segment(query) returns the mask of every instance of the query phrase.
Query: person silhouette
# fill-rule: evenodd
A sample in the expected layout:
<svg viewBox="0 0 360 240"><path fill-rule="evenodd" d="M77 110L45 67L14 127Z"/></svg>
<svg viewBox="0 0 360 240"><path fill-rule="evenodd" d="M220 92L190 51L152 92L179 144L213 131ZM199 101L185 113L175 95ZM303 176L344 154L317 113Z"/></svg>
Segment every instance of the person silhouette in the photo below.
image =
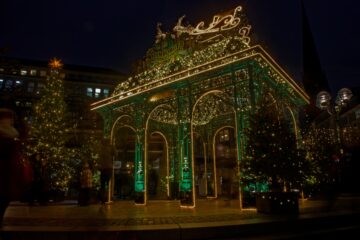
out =
<svg viewBox="0 0 360 240"><path fill-rule="evenodd" d="M14 113L12 110L5 108L0 108L0 224L2 223L5 212L13 196L12 195L13 191L12 186L13 186L12 181L15 179L12 179L13 175L13 167L15 163L17 155L18 149L18 139L19 133L14 127Z"/></svg>
<svg viewBox="0 0 360 240"><path fill-rule="evenodd" d="M83 168L80 174L80 185L79 200L79 204L80 206L84 206L88 205L90 200L90 196L92 185L92 173L90 169L90 167L87 161L84 161L83 166Z"/></svg>

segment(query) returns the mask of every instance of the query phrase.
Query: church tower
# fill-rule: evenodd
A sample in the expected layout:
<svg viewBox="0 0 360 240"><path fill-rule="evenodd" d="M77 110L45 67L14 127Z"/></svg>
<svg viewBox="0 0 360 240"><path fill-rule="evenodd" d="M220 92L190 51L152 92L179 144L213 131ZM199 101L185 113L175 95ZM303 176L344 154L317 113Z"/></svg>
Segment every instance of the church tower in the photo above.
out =
<svg viewBox="0 0 360 240"><path fill-rule="evenodd" d="M325 90L330 91L329 85L325 75L323 71L317 51L316 46L312 32L309 23L307 15L305 10L304 1L301 1L302 20L303 42L303 84L306 91L310 97L310 104L315 106L316 99L316 95L321 91Z"/></svg>

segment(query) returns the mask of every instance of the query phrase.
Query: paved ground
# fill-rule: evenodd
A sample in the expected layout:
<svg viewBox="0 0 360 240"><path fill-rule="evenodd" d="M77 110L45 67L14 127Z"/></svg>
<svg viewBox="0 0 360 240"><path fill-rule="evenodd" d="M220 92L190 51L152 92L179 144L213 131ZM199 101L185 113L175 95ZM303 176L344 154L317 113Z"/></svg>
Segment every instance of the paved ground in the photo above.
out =
<svg viewBox="0 0 360 240"><path fill-rule="evenodd" d="M196 209L180 208L178 201L152 201L146 206L137 206L131 201L119 201L109 205L91 205L84 207L77 206L75 202L66 202L41 206L28 206L24 204L15 202L7 209L3 225L0 229L3 239L115 239L234 239L240 236L246 239L267 238L271 232L278 234L281 229L281 236L298 236L299 232L307 232L298 228L311 229L310 234L319 231L331 229L360 229L360 199L352 197L340 197L333 202L300 200L300 212L299 216L268 215L260 214L254 209L239 210L237 201L211 200L199 200Z"/></svg>

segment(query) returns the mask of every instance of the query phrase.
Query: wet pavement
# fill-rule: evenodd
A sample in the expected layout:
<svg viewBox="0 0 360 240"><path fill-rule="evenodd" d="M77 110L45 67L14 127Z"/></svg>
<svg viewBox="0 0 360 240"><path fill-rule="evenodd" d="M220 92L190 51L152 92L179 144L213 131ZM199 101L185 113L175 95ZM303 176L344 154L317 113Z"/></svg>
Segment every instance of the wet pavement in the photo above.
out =
<svg viewBox="0 0 360 240"><path fill-rule="evenodd" d="M300 214L295 216L258 214L255 208L248 208L240 211L238 201L220 200L198 200L196 208L181 208L178 201L150 201L147 206L137 206L131 201L116 201L109 205L95 204L87 206L79 206L74 202L53 203L46 206L32 206L14 201L7 210L1 229L2 239L148 239L234 239L238 237L242 239L251 239L257 236L261 239L268 239L270 233L283 236L296 235L309 229L311 233L324 230L351 228L360 229L359 217L360 213L360 197L340 197L331 202L327 201L300 200Z"/></svg>

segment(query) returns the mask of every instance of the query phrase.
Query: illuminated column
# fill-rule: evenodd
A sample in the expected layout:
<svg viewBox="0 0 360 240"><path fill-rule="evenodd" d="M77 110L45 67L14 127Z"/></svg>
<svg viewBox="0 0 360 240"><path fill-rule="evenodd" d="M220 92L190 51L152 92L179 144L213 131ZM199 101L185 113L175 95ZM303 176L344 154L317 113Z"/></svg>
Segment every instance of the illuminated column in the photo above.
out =
<svg viewBox="0 0 360 240"><path fill-rule="evenodd" d="M207 174L208 176L207 170L208 158L207 154L208 150L208 143L206 142L203 143L204 165L204 173L203 173L205 180L205 196L209 195L208 194L208 187Z"/></svg>
<svg viewBox="0 0 360 240"><path fill-rule="evenodd" d="M194 206L193 185L193 171L192 167L193 163L192 161L191 134L191 126L189 113L190 105L188 100L188 96L179 96L178 99L178 107L179 111L178 118L179 116L178 133L178 139L177 146L179 157L180 170L179 177L179 186L180 194L181 206L187 206L192 207Z"/></svg>
<svg viewBox="0 0 360 240"><path fill-rule="evenodd" d="M241 210L243 205L242 202L242 183L241 179L242 169L240 168L240 164L243 159L244 159L245 155L245 146L244 127L244 113L239 111L236 111L235 115L236 129L235 128L236 132L237 154L238 170L239 182L239 205Z"/></svg>
<svg viewBox="0 0 360 240"><path fill-rule="evenodd" d="M251 65L246 69L241 69L232 73L233 81L235 88L234 94L236 99L234 108L235 112L235 129L236 133L237 155L238 170L239 182L239 206L241 210L243 206L242 201L243 193L241 177L242 173L241 165L241 161L243 160L245 156L246 140L244 132L247 126L246 120L246 116L249 114L250 106L254 101L255 95L253 79L249 76L252 76Z"/></svg>
<svg viewBox="0 0 360 240"><path fill-rule="evenodd" d="M207 198L215 198L215 191L216 193L215 186L215 182L216 168L214 162L213 136L212 135L214 131L212 127L209 123L206 128L206 154L207 158L206 167L206 192Z"/></svg>
<svg viewBox="0 0 360 240"><path fill-rule="evenodd" d="M181 155L180 162L181 166L180 167L181 174L180 179L181 205L192 205L193 202L192 197L192 159L191 148L190 127L190 123L185 122L185 123L180 124L179 129L179 134L182 138L179 143L180 157Z"/></svg>
<svg viewBox="0 0 360 240"><path fill-rule="evenodd" d="M171 129L171 138L172 138L169 149L169 155L170 171L169 175L170 193L170 199L178 199L179 190L178 179L178 175L179 171L176 171L180 168L178 166L179 159L176 145L177 127Z"/></svg>
<svg viewBox="0 0 360 240"><path fill-rule="evenodd" d="M114 123L115 116L112 111L111 108L104 108L99 111L99 112L102 117L103 121L103 138L108 139L110 139L110 144L112 145L114 144L113 139L109 138L111 137L111 132L112 126ZM108 182L107 181L108 187L106 204L110 204L112 203L112 199L114 192L114 156L112 156L112 171L111 176Z"/></svg>
<svg viewBox="0 0 360 240"><path fill-rule="evenodd" d="M135 144L135 167L134 171L135 189L135 203L138 204L146 204L145 193L145 167L146 167L144 163L144 144L145 138L144 134L143 113L140 109L136 114L135 119L135 123L137 128Z"/></svg>

